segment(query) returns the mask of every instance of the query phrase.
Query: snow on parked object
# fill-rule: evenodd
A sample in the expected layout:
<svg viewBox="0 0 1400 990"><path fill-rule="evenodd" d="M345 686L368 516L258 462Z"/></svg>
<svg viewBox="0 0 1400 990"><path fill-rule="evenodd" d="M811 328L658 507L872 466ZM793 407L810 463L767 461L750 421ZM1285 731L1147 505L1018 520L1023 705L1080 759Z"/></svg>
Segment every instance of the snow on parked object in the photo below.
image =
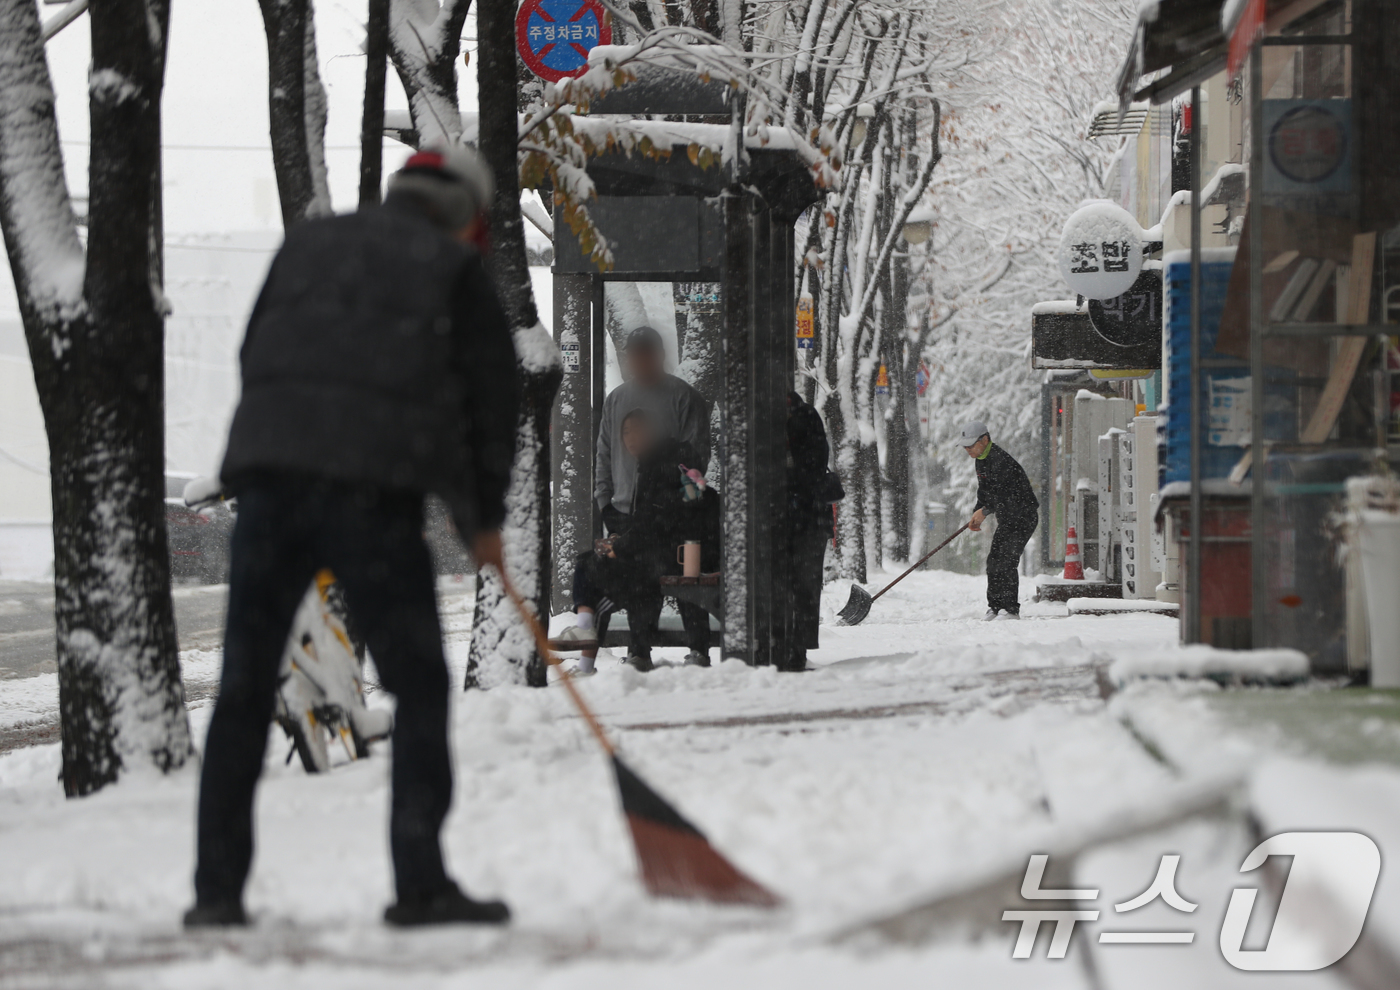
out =
<svg viewBox="0 0 1400 990"><path fill-rule="evenodd" d="M1087 306L1081 304L1078 300L1073 299L1069 300L1054 300L1038 302L1031 309L1031 315L1065 315L1088 314Z"/></svg>
<svg viewBox="0 0 1400 990"><path fill-rule="evenodd" d="M1099 615L1136 613L1143 614L1161 614L1176 616L1180 607L1178 603L1141 599L1070 598L1066 603L1070 615Z"/></svg>
<svg viewBox="0 0 1400 990"><path fill-rule="evenodd" d="M1137 678L1204 678L1234 682L1291 682L1306 678L1309 671L1308 657L1300 651L1290 649L1224 650L1197 643L1167 651L1147 651L1135 655L1121 656L1109 667L1109 678L1118 685Z"/></svg>

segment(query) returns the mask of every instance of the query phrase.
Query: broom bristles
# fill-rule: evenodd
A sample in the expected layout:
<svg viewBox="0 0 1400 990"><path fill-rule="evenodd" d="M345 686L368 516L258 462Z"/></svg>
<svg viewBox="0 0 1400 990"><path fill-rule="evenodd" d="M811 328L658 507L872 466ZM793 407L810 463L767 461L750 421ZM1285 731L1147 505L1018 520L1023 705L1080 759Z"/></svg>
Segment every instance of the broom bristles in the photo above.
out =
<svg viewBox="0 0 1400 990"><path fill-rule="evenodd" d="M652 896L691 899L704 899L721 903L776 907L782 900L738 869L711 846L703 834L663 798L648 786L614 755L613 762L624 811L634 843L645 887Z"/></svg>
<svg viewBox="0 0 1400 990"><path fill-rule="evenodd" d="M612 760L624 812L630 829L646 889L654 896L701 899L724 903L776 907L782 900L736 868L711 847L704 835L624 764L549 644L539 620L527 607L503 570L499 572L504 588L533 635L541 655L552 665L559 665L563 684L600 745Z"/></svg>
<svg viewBox="0 0 1400 990"><path fill-rule="evenodd" d="M688 899L702 899L720 903L775 907L782 903L777 896L744 874L717 852L703 836L690 832L677 831L632 814L626 814L646 889L652 896Z"/></svg>

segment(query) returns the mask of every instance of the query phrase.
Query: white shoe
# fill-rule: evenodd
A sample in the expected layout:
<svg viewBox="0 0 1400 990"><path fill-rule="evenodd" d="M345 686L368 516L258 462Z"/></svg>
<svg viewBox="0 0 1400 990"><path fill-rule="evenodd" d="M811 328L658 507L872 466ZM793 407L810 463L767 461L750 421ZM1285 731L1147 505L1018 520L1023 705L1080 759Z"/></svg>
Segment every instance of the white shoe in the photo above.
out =
<svg viewBox="0 0 1400 990"><path fill-rule="evenodd" d="M582 659L580 662L565 669L569 676L576 678L594 676L597 672L595 665L591 660L586 663Z"/></svg>
<svg viewBox="0 0 1400 990"><path fill-rule="evenodd" d="M552 638L552 643L558 644L557 649L568 651L578 649L591 649L597 645L596 631L592 629L584 629L577 626L571 626Z"/></svg>
<svg viewBox="0 0 1400 990"><path fill-rule="evenodd" d="M990 608L986 612L982 621L994 621L997 617L997 610Z"/></svg>
<svg viewBox="0 0 1400 990"><path fill-rule="evenodd" d="M998 620L1020 620L1021 617L1019 612L1012 612L1003 610L997 617Z"/></svg>

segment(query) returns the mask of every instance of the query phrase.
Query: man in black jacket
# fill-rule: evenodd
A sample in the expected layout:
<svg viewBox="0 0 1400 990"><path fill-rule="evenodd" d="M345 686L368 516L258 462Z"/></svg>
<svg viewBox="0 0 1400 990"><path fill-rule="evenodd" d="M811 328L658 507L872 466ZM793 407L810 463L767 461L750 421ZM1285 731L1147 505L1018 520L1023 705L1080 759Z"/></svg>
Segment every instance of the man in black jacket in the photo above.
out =
<svg viewBox="0 0 1400 990"><path fill-rule="evenodd" d="M451 802L452 776L448 744L448 687L430 558L422 537L424 495L433 492L445 500L479 564L502 565L501 534L518 411L516 362L507 320L475 246L492 192L491 173L474 151L455 147L415 154L392 179L384 206L350 215L305 221L289 231L253 310L241 355L243 387L220 477L237 501L221 686L204 753L198 812L196 903L185 915L186 927L247 924L241 898L251 862L253 801L273 712L280 658L297 607L318 568L332 569L371 650L383 684L398 697L393 732L390 840L398 901L384 915L392 925L505 921L510 913L501 902L475 902L447 876L438 836Z"/></svg>
<svg viewBox="0 0 1400 990"><path fill-rule="evenodd" d="M988 610L984 619L996 619L999 611L1005 619L1019 619L1018 566L1021 554L1037 526L1039 506L1025 471L1017 461L991 441L987 425L975 421L963 425L959 442L976 462L978 485L977 502L968 528L977 533L988 514L997 516L997 526L986 562Z"/></svg>

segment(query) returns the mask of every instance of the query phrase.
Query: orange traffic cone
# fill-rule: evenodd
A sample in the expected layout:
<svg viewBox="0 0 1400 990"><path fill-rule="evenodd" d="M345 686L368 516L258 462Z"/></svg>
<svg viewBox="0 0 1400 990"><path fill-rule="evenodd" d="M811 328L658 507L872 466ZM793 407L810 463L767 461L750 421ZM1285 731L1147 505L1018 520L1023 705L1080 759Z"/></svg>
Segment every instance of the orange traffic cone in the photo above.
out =
<svg viewBox="0 0 1400 990"><path fill-rule="evenodd" d="M1075 527L1070 526L1067 533L1067 543L1065 555L1065 567L1063 577L1068 580L1086 580L1082 565L1077 535Z"/></svg>

